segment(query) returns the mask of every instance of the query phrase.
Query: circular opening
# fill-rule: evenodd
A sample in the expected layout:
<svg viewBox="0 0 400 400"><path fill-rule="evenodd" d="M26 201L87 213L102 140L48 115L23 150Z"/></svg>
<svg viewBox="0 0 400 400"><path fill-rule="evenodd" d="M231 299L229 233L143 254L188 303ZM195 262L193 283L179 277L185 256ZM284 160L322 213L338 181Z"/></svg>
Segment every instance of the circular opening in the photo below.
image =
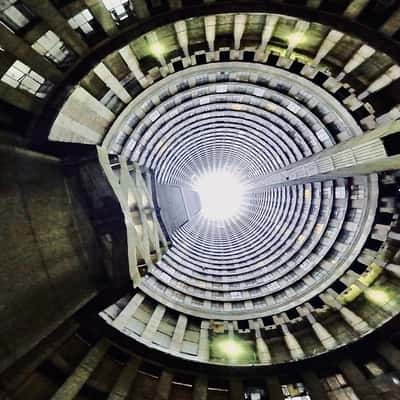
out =
<svg viewBox="0 0 400 400"><path fill-rule="evenodd" d="M211 220L225 220L239 215L243 205L244 188L240 178L235 174L226 170L221 169L219 170L208 171L197 177L193 186L195 191L199 194L201 205L201 212L204 217Z"/></svg>

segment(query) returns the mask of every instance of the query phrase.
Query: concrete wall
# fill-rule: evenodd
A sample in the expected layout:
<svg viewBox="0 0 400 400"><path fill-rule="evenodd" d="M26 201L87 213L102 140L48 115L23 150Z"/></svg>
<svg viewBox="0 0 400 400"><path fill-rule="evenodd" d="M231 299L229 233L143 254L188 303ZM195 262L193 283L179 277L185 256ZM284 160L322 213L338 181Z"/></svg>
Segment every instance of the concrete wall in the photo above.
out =
<svg viewBox="0 0 400 400"><path fill-rule="evenodd" d="M59 160L28 151L17 145L14 139L2 134L0 138L0 185L1 189L0 204L1 225L0 234L0 371L11 364L35 345L83 304L96 294L95 276L92 272L92 264L98 264L94 257L96 244L91 228L80 209L74 193L68 185Z"/></svg>

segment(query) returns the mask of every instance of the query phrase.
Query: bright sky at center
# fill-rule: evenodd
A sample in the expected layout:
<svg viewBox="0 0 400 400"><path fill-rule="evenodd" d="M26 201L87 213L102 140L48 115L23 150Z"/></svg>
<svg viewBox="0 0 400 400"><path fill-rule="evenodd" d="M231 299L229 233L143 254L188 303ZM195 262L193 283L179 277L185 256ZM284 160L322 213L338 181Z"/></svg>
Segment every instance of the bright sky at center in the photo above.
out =
<svg viewBox="0 0 400 400"><path fill-rule="evenodd" d="M201 203L201 211L204 217L213 220L223 220L231 218L239 214L243 204L243 199L244 191L243 186L238 176L226 170L214 170L216 171L207 172L196 179L194 183L194 189L198 192Z"/></svg>

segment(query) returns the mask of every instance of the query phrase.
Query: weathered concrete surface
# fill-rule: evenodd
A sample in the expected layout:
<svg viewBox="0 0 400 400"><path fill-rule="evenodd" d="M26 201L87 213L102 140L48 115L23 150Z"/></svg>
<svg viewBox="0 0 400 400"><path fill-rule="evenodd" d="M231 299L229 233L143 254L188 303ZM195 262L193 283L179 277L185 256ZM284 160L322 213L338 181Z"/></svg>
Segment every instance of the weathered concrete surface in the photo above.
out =
<svg viewBox="0 0 400 400"><path fill-rule="evenodd" d="M75 196L70 190L59 160L28 151L18 147L3 134L0 138L0 186L1 190L0 203L0 217L2 222L0 233L0 372L32 348L92 297L96 294L95 276L91 273L91 265L97 262L93 259L95 240L87 220L79 209Z"/></svg>

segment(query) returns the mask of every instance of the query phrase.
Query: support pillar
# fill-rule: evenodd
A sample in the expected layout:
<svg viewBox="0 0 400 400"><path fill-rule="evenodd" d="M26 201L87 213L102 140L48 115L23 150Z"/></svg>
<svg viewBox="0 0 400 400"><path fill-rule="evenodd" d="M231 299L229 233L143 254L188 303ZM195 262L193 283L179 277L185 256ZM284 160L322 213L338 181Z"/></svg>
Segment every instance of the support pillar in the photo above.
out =
<svg viewBox="0 0 400 400"><path fill-rule="evenodd" d="M333 308L338 310L345 321L352 327L354 331L358 332L359 334L363 334L367 332L371 329L367 323L352 311L346 307L336 300L337 295L338 294L331 289L329 289L324 293L319 296L323 301L326 304Z"/></svg>
<svg viewBox="0 0 400 400"><path fill-rule="evenodd" d="M152 83L149 79L145 77L140 67L139 62L136 57L129 45L128 45L118 50L122 58L127 65L130 70L134 75L136 79L143 88L147 87Z"/></svg>
<svg viewBox="0 0 400 400"><path fill-rule="evenodd" d="M164 315L166 310L164 306L160 304L158 304L155 309L149 321L146 326L145 330L142 334L142 339L147 340L151 342L152 341L160 323Z"/></svg>
<svg viewBox="0 0 400 400"><path fill-rule="evenodd" d="M390 84L396 80L400 78L400 66L394 65L388 69L385 73L381 75L367 87L368 88L357 97L362 100L371 94L379 91Z"/></svg>
<svg viewBox="0 0 400 400"><path fill-rule="evenodd" d="M264 28L262 34L261 42L258 50L262 52L265 52L268 44L272 36L279 18L279 16L275 15L269 15L267 16L266 16Z"/></svg>
<svg viewBox="0 0 400 400"><path fill-rule="evenodd" d="M216 25L216 18L215 14L210 16L205 16L204 19L205 30L206 40L208 44L210 52L215 50L215 45Z"/></svg>
<svg viewBox="0 0 400 400"><path fill-rule="evenodd" d="M387 341L385 341L380 343L376 346L376 350L392 367L398 371L400 371L400 350L391 343Z"/></svg>
<svg viewBox="0 0 400 400"><path fill-rule="evenodd" d="M342 72L338 75L336 79L340 81L341 80L348 74L358 67L366 60L372 56L375 52L375 49L367 45L362 45L359 50L355 53L354 54L344 67Z"/></svg>
<svg viewBox="0 0 400 400"><path fill-rule="evenodd" d="M316 55L310 64L315 67L320 64L320 63L327 55L333 48L342 38L344 35L343 33L335 30L331 30L325 38L321 44Z"/></svg>
<svg viewBox="0 0 400 400"><path fill-rule="evenodd" d="M93 372L105 355L109 347L109 343L103 339L90 349L88 353L77 367L51 398L51 400L73 400L87 381Z"/></svg>
<svg viewBox="0 0 400 400"><path fill-rule="evenodd" d="M352 19L356 19L361 13L371 0L352 0L345 10L343 15L347 18Z"/></svg>
<svg viewBox="0 0 400 400"><path fill-rule="evenodd" d="M133 8L136 14L139 19L142 19L150 17L150 13L147 5L146 0L131 0L131 2L133 6Z"/></svg>
<svg viewBox="0 0 400 400"><path fill-rule="evenodd" d="M167 371L163 371L158 382L155 395L154 400L168 400L169 398L172 386L173 374Z"/></svg>
<svg viewBox="0 0 400 400"><path fill-rule="evenodd" d="M111 72L106 66L105 64L101 63L94 68L94 72L104 83L109 89L113 91L116 96L123 102L126 104L130 102L132 98L128 92L118 80Z"/></svg>
<svg viewBox="0 0 400 400"><path fill-rule="evenodd" d="M203 321L201 322L200 331L199 347L199 351L198 355L200 360L204 361L208 361L209 359L209 331L208 333L209 327L209 321Z"/></svg>
<svg viewBox="0 0 400 400"><path fill-rule="evenodd" d="M83 0L93 15L95 19L99 24L107 35L111 36L118 33L118 28L110 13L105 6L102 0Z"/></svg>
<svg viewBox="0 0 400 400"><path fill-rule="evenodd" d="M338 363L338 367L342 372L349 384L351 386L358 397L363 400L380 400L380 397L377 392L375 388L366 378L360 370L352 361L348 360L343 360Z"/></svg>
<svg viewBox="0 0 400 400"><path fill-rule="evenodd" d="M190 56L189 51L189 45L187 29L186 21L182 20L177 22L174 25L177 37L178 42L186 58Z"/></svg>
<svg viewBox="0 0 400 400"><path fill-rule="evenodd" d="M144 299L144 295L141 293L136 293L126 306L116 318L113 322L113 326L117 329L121 330L126 327L129 323L129 321L136 312L139 307L142 303Z"/></svg>
<svg viewBox="0 0 400 400"><path fill-rule="evenodd" d="M258 358L261 363L270 364L272 363L272 358L268 347L261 334L260 328L257 322L254 323L255 333L256 346L257 354Z"/></svg>
<svg viewBox="0 0 400 400"><path fill-rule="evenodd" d="M304 308L298 307L297 309L300 315L305 316L309 322L315 334L318 338L321 343L326 350L330 350L337 347L337 341L323 325L317 321L313 314L311 313L312 307L308 302Z"/></svg>
<svg viewBox="0 0 400 400"><path fill-rule="evenodd" d="M244 398L244 388L243 381L242 381L238 378L232 378L230 379L229 388L229 400L243 400Z"/></svg>
<svg viewBox="0 0 400 400"><path fill-rule="evenodd" d="M247 19L247 15L241 14L235 14L234 19L234 48L235 50L239 50L242 37L244 33L246 25Z"/></svg>
<svg viewBox="0 0 400 400"><path fill-rule="evenodd" d="M289 330L286 324L282 324L281 327L282 327L282 331L284 335L284 340L292 358L295 359L301 359L305 357L305 355L297 339Z"/></svg>
<svg viewBox="0 0 400 400"><path fill-rule="evenodd" d="M301 373L301 374L303 381L304 384L312 400L329 400L328 396L320 380L315 372L311 371L305 371Z"/></svg>
<svg viewBox="0 0 400 400"><path fill-rule="evenodd" d="M203 375L196 378L193 389L193 400L207 400L208 394L208 380L207 376Z"/></svg>
<svg viewBox="0 0 400 400"><path fill-rule="evenodd" d="M170 349L171 350L179 352L181 349L185 333L188 320L187 316L180 314L179 316L171 342Z"/></svg>
<svg viewBox="0 0 400 400"><path fill-rule="evenodd" d="M142 360L137 357L132 358L134 359L129 360L123 369L116 383L112 389L107 399L110 400L125 400L127 399L131 389L139 367Z"/></svg>
<svg viewBox="0 0 400 400"><path fill-rule="evenodd" d="M271 376L267 377L266 382L265 381L268 397L268 399L275 400L284 400L284 397L279 379L277 376Z"/></svg>

